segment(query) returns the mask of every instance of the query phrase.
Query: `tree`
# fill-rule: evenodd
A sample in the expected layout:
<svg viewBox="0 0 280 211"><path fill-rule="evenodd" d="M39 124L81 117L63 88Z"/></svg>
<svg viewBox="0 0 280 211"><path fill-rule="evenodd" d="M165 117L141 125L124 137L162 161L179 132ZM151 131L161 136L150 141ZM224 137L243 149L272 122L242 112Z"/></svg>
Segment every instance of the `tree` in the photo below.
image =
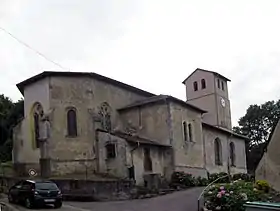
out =
<svg viewBox="0 0 280 211"><path fill-rule="evenodd" d="M17 102L13 103L11 99L3 95L0 95L0 161L6 161L11 159L12 143L12 131L13 127L17 124L18 120L23 117L24 111L23 101L22 99Z"/></svg>
<svg viewBox="0 0 280 211"><path fill-rule="evenodd" d="M263 154L264 149L268 143L269 136L271 132L274 127L278 122L280 117L280 100L276 101L269 101L263 104L259 105L250 105L246 112L245 116L241 117L238 123L240 125L233 128L234 132L247 136L250 140L246 144L247 162L247 166L248 170L254 172Z"/></svg>

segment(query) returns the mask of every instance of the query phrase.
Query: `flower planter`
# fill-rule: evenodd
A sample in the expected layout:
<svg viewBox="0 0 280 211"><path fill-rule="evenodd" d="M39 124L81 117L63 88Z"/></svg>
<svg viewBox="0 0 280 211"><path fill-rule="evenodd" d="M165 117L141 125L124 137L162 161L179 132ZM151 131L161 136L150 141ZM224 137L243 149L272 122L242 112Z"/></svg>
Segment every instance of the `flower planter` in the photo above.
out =
<svg viewBox="0 0 280 211"><path fill-rule="evenodd" d="M257 211L274 210L280 210L280 203L273 203L257 202L248 202L243 206L245 206L245 210L248 211Z"/></svg>

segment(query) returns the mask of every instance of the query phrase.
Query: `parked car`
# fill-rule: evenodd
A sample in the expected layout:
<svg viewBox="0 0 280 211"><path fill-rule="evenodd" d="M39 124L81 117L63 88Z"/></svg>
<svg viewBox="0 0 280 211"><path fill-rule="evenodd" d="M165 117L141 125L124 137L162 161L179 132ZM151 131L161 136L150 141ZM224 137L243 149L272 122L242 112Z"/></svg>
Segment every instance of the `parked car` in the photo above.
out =
<svg viewBox="0 0 280 211"><path fill-rule="evenodd" d="M53 182L52 181L38 180L22 180L10 188L8 194L8 199L10 203L19 203L24 204L27 208L31 208L41 206L52 204L56 208L60 208L62 205L62 195L60 190L57 185Z"/></svg>

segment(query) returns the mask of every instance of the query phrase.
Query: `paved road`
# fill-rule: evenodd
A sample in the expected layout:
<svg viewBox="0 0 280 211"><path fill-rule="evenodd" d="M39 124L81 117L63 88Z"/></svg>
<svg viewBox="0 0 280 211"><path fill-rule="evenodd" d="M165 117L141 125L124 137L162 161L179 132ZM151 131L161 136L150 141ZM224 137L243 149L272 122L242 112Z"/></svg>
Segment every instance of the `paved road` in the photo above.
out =
<svg viewBox="0 0 280 211"><path fill-rule="evenodd" d="M104 202L64 202L63 207L58 211L145 211L149 210L158 211L172 211L170 210L179 211L197 211L197 199L203 188L194 188L185 191L181 191L166 195L148 199L136 200L126 201ZM49 211L54 209L38 209L38 211ZM27 210L22 207L17 206L21 210Z"/></svg>

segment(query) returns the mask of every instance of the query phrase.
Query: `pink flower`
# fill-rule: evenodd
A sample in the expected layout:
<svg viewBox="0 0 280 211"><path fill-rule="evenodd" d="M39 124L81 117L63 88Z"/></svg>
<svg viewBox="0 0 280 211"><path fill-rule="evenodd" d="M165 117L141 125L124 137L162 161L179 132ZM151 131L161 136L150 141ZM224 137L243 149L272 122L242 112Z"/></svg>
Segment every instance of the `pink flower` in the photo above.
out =
<svg viewBox="0 0 280 211"><path fill-rule="evenodd" d="M222 186L221 185L220 190L224 190L224 186Z"/></svg>
<svg viewBox="0 0 280 211"><path fill-rule="evenodd" d="M227 192L224 190L223 190L219 193L224 194Z"/></svg>

